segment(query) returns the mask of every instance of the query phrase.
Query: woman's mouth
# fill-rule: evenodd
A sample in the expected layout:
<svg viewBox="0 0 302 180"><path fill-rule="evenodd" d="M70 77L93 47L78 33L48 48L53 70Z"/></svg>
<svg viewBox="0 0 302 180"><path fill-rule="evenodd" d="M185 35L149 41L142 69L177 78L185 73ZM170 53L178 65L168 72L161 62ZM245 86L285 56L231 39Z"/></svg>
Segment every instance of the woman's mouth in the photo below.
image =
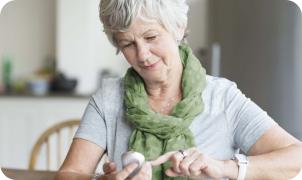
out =
<svg viewBox="0 0 302 180"><path fill-rule="evenodd" d="M154 63L149 65L144 65L143 67L145 68L143 69L152 70L156 69L156 68L160 61L158 61Z"/></svg>

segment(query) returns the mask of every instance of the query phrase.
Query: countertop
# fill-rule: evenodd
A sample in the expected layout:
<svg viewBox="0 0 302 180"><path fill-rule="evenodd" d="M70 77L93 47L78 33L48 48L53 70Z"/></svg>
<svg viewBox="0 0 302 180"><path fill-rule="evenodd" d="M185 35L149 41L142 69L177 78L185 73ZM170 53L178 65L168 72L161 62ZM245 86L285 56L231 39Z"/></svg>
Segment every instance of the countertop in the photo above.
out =
<svg viewBox="0 0 302 180"><path fill-rule="evenodd" d="M90 97L92 95L86 95L71 93L49 93L45 95L36 95L29 93L0 93L0 98L81 98L86 99Z"/></svg>

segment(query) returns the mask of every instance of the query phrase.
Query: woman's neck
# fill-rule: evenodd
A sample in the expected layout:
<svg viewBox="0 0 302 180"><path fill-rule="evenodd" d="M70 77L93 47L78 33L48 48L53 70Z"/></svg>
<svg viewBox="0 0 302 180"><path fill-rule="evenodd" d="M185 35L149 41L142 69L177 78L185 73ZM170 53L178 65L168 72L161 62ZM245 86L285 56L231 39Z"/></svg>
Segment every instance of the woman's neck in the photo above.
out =
<svg viewBox="0 0 302 180"><path fill-rule="evenodd" d="M159 82L145 82L146 90L148 95L150 99L157 100L164 100L176 97L182 94L182 83L181 85L182 79L182 67L181 70L175 73L171 73L171 74L166 80Z"/></svg>
<svg viewBox="0 0 302 180"><path fill-rule="evenodd" d="M179 59L179 64L177 64L172 68L170 70L167 75L166 73L165 79L164 79L156 81L151 81L145 80L145 85L146 91L148 95L148 102L150 106L151 109L156 112L162 114L168 115L172 112L173 108L177 103L181 101L182 97L182 78L183 66L180 60Z"/></svg>

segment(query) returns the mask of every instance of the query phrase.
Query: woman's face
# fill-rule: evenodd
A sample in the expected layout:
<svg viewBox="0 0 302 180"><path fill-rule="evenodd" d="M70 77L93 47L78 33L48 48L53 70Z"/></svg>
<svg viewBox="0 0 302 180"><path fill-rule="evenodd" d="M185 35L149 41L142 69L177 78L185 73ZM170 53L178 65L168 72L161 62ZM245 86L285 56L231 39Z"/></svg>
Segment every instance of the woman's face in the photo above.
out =
<svg viewBox="0 0 302 180"><path fill-rule="evenodd" d="M161 25L155 22L145 22L139 19L136 19L129 28L126 32L118 32L114 35L118 46L130 65L136 70L145 81L157 82L161 82L167 80L176 73L178 73L174 71L181 71L182 67L181 61L179 55L177 42L171 33L167 32Z"/></svg>

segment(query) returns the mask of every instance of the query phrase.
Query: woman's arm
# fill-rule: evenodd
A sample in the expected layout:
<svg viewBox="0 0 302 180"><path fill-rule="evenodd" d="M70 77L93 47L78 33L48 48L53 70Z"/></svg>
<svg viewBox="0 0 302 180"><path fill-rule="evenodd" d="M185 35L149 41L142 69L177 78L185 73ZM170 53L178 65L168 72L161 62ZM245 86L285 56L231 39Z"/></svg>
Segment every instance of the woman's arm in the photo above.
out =
<svg viewBox="0 0 302 180"><path fill-rule="evenodd" d="M64 161L62 165L57 174L56 179L60 180L69 179L67 180L83 179L83 180L87 179L91 180L91 179L100 160L104 152L104 149L93 143L85 140L76 138L73 141L70 148L65 160Z"/></svg>
<svg viewBox="0 0 302 180"><path fill-rule="evenodd" d="M249 163L246 176L246 179L263 179L267 180L272 179L276 180L279 179L288 179L298 174L298 173L302 167L302 153L301 142L292 136L279 126L276 124L272 123L273 119L257 105L249 99L237 88L236 84L234 84L228 88L225 100L226 110L226 114L233 130L234 135L235 145L248 154ZM238 168L234 161L228 161L233 168L228 172L233 172L231 177L236 179ZM258 140L254 140L255 136ZM252 145L250 145L252 141Z"/></svg>
<svg viewBox="0 0 302 180"><path fill-rule="evenodd" d="M251 148L248 153L248 157L249 163L247 170L246 179L252 179L281 180L293 178L295 176L299 173L302 167L302 143L284 130L280 126L276 125L270 129L260 137L257 141ZM232 179L236 179L238 175L238 167L234 161L230 160L226 162L226 170L225 174Z"/></svg>
<svg viewBox="0 0 302 180"><path fill-rule="evenodd" d="M277 125L266 131L251 148L248 154L249 164L247 168L247 173L245 177L246 180L286 180L297 176L302 167L302 143L289 134ZM232 179L237 179L239 170L236 162L232 160L227 160L223 161L214 159L204 154L200 153L197 148L192 148L185 150L187 155L185 158L180 152L169 152L161 156L157 159L151 162L152 166L157 166L167 161L172 161L172 167L167 170L166 174L173 177L178 176L190 177L192 179L201 179L207 177L217 179L225 177Z"/></svg>

